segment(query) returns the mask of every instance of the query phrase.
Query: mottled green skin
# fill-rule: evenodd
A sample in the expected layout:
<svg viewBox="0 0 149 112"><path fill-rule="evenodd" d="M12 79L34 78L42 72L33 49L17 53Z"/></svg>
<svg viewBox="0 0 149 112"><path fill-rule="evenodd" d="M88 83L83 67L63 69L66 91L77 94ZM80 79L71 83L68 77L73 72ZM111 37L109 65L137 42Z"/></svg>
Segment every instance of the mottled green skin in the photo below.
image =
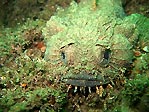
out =
<svg viewBox="0 0 149 112"><path fill-rule="evenodd" d="M108 83L112 79L114 79L119 76L123 76L123 74L128 66L131 62L133 58L133 50L132 52L133 45L136 41L138 37L138 31L135 24L126 17L121 6L120 0L118 0L113 3L113 0L100 0L95 4L90 0L85 0L78 5L77 3L72 3L68 9L60 9L55 16L52 16L50 20L47 22L46 26L43 30L43 35L44 33L47 48L46 49L45 58L51 65L52 70L54 75L60 74L63 80L67 83L74 85L83 86L91 86L103 84ZM90 85L86 84L91 82L86 81L91 79L95 81ZM69 80L74 78L83 82L81 84L79 81ZM104 56L105 52L107 54L105 58Z"/></svg>

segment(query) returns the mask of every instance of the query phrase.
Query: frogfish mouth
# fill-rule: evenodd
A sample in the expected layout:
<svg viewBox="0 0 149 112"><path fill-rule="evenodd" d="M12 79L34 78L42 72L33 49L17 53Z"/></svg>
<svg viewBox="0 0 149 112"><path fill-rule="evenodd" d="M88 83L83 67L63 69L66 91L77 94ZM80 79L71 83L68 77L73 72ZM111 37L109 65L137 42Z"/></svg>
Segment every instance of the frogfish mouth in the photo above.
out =
<svg viewBox="0 0 149 112"><path fill-rule="evenodd" d="M108 79L107 77L106 80L103 76L99 75L96 76L90 75L84 72L81 73L76 75L65 77L65 75L62 79L62 81L63 81L67 84L69 84L75 86L90 87L98 86L110 83L110 78Z"/></svg>

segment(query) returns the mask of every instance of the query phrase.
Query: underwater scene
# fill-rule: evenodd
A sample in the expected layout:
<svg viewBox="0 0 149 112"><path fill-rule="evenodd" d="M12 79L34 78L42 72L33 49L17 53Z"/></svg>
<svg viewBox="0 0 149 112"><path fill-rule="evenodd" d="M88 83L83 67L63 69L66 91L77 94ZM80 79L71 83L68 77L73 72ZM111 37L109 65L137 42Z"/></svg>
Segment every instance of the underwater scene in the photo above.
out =
<svg viewBox="0 0 149 112"><path fill-rule="evenodd" d="M0 112L149 112L149 0L1 0L0 7Z"/></svg>

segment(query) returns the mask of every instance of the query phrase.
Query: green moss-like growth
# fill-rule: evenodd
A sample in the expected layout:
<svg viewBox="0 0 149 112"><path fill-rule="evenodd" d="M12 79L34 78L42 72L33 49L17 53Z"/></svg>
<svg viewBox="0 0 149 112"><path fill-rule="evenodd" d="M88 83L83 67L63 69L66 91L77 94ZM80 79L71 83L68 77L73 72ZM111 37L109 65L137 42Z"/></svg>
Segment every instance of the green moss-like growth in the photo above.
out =
<svg viewBox="0 0 149 112"><path fill-rule="evenodd" d="M48 111L52 112L61 110L61 108L66 101L65 98L65 93L63 93L62 85L60 85L54 82L54 78L51 74L47 66L46 62L42 59L42 55L40 55L44 52L40 50L41 46L37 46L39 41L39 43L43 41L41 30L44 24L44 21L38 20L35 21L29 20L23 25L19 25L12 29L10 28L6 28L2 30L2 34L0 37L0 50L2 51L0 55L1 58L0 63L0 108L1 106L0 111L5 112L3 111L12 112L22 112L22 111L26 112L39 110L42 111Z"/></svg>
<svg viewBox="0 0 149 112"><path fill-rule="evenodd" d="M31 39L30 39L27 37L31 36L29 37L33 39L31 40L35 39L33 38L33 34L35 38L36 35L33 33L32 35L28 33L30 31L28 30L36 29L41 30L42 26L44 25L44 21L40 20L33 21L33 20L28 19L27 22L23 23L25 24L19 24L15 26L17 27L13 28L1 28L0 41L0 50L1 52L0 57L1 57L11 54L13 49L14 49L14 47L16 48L18 46L23 49L23 47L31 43L30 42Z"/></svg>
<svg viewBox="0 0 149 112"><path fill-rule="evenodd" d="M149 92L148 90L149 84L149 78L145 75L147 74L141 74L143 75L138 74L134 79L129 79L125 85L125 88L122 93L124 97L123 96L124 101L129 105L127 106L133 106L137 107L137 103L138 105L141 101L143 95ZM149 99L145 99L148 101L145 103L148 103Z"/></svg>
<svg viewBox="0 0 149 112"><path fill-rule="evenodd" d="M60 85L55 85L53 82L53 77L51 77L49 71L48 73L48 68L46 68L46 64L43 60L37 59L31 60L27 55L23 54L20 55L22 56L18 56L12 66L8 67L2 67L0 71L1 75L0 90L1 88L0 99L0 105L2 110L11 112L30 111L40 110L41 111L57 111L61 109L61 107L65 102L65 96L66 96L63 92Z"/></svg>
<svg viewBox="0 0 149 112"><path fill-rule="evenodd" d="M110 112L139 112L148 112L149 110L148 106L149 104L149 79L146 74L138 74L132 79L127 79L127 80L122 91L120 92L118 100L115 104L115 106L113 106L112 110L107 111Z"/></svg>

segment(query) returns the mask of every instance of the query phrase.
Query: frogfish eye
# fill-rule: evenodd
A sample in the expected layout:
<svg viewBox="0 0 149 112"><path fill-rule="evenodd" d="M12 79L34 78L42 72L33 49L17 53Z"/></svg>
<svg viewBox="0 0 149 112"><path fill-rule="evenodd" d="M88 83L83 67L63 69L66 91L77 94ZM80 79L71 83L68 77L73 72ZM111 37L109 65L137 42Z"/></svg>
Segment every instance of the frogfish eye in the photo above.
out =
<svg viewBox="0 0 149 112"><path fill-rule="evenodd" d="M103 51L103 56L99 64L101 65L99 66L107 67L108 64L110 60L111 50L109 49L105 49L104 53Z"/></svg>
<svg viewBox="0 0 149 112"><path fill-rule="evenodd" d="M109 60L111 52L111 50L109 49L105 49L103 57L104 59Z"/></svg>
<svg viewBox="0 0 149 112"><path fill-rule="evenodd" d="M62 62L66 64L67 61L65 52L62 51L60 55L61 55L61 58Z"/></svg>
<svg viewBox="0 0 149 112"><path fill-rule="evenodd" d="M61 57L64 61L66 58L66 56L64 52L61 52Z"/></svg>

